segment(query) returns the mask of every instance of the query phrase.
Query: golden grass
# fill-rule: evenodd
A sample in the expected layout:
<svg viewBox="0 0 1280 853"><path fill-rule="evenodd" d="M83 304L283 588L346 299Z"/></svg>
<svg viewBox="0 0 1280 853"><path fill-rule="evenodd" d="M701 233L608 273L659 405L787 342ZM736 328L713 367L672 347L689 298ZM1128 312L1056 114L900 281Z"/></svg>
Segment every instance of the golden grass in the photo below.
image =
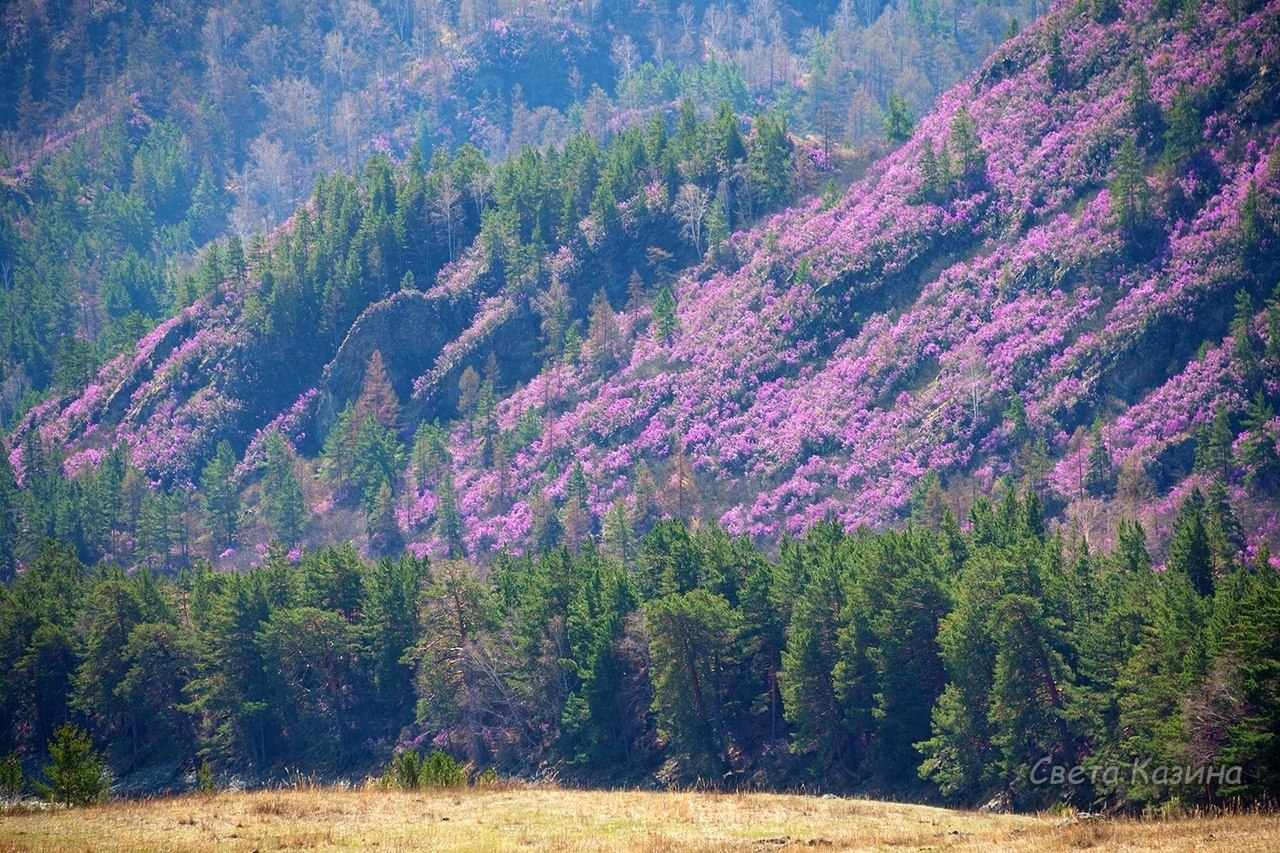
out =
<svg viewBox="0 0 1280 853"><path fill-rule="evenodd" d="M1056 817L995 815L871 801L765 794L667 793L624 791L574 791L537 787L401 792L369 787L361 789L293 789L117 802L85 809L0 814L0 851L128 851L134 853L193 851L474 850L605 851L738 850L1045 851L1280 851L1280 815L1240 815L1149 821L1127 819L1068 821Z"/></svg>

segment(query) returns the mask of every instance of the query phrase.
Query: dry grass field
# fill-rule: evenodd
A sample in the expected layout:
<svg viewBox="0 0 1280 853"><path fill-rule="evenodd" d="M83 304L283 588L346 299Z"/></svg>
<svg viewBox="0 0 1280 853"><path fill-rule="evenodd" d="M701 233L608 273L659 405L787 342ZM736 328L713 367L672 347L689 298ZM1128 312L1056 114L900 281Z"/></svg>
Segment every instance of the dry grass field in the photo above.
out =
<svg viewBox="0 0 1280 853"><path fill-rule="evenodd" d="M536 787L398 792L371 787L363 789L304 788L116 802L85 809L0 813L0 851L116 851L170 853L178 851L480 850L639 851L710 850L1075 851L1280 851L1280 815L1243 815L1147 821L1121 819L1072 821L1058 817L997 815L868 801L781 795L575 791Z"/></svg>

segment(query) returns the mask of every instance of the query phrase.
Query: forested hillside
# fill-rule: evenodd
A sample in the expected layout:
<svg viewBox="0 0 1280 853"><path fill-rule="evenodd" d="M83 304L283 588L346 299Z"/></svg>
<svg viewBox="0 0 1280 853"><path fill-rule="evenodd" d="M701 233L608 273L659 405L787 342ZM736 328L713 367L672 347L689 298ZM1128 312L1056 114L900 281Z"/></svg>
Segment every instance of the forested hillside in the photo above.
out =
<svg viewBox="0 0 1280 853"><path fill-rule="evenodd" d="M1019 28L1002 6L916 3L825 8L528 4L519 10L400 11L398 70L335 64L329 50L356 43L354 16L391 21L363 3L316 25L326 47L235 123L240 138L215 177L191 159L197 127L134 92L93 129L19 153L5 172L12 278L6 291L5 453L0 463L0 626L6 747L32 756L66 719L90 726L122 768L208 759L224 770L367 769L406 749L441 748L481 769L600 782L670 781L851 790L1039 807L1054 801L1130 807L1274 799L1279 755L1274 653L1280 622L1273 548L1280 544L1280 82L1280 0L1202 5L1151 0L1059 2ZM332 122L342 98L364 99L357 147L335 155L335 130L275 110L324 74L318 110ZM209 81L255 54L223 18L222 53L181 58ZM30 70L11 118L27 141L45 130ZM1040 766L1088 769L1089 784L1038 784ZM263 171L262 146L289 153L298 170ZM928 98L989 45L995 52L929 105ZM73 68L72 95L98 91Z"/></svg>
<svg viewBox="0 0 1280 853"><path fill-rule="evenodd" d="M890 94L900 95L916 114L990 52L1014 18L1036 13L1011 2L780 4L775 1L662 4L408 0L331 3L17 3L6 6L0 54L0 297L0 423L11 427L17 415L48 394L81 387L102 363L200 295L193 268L207 243L236 234L246 241L290 216L320 176L357 171L377 152L404 162L415 143L427 158L474 144L494 166L526 146L562 145L584 131L600 141L660 114L673 117L682 99L693 99L707 118L725 100L742 116L773 107L786 115L793 131L822 137L824 149L877 140Z"/></svg>

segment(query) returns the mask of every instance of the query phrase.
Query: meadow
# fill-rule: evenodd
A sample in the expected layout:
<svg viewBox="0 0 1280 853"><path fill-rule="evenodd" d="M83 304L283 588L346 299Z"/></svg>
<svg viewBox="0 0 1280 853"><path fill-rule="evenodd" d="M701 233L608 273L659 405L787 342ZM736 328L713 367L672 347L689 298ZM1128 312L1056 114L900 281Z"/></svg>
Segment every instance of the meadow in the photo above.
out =
<svg viewBox="0 0 1280 853"><path fill-rule="evenodd" d="M586 851L756 850L1035 851L1107 850L1150 851L1260 851L1280 849L1280 814L1203 815L1151 820L1128 818L1083 819L1060 815L1004 815L854 799L767 794L566 790L548 787L509 787L401 792L370 786L362 788L296 788L120 801L79 809L0 813L0 851L151 851L420 850L541 850Z"/></svg>

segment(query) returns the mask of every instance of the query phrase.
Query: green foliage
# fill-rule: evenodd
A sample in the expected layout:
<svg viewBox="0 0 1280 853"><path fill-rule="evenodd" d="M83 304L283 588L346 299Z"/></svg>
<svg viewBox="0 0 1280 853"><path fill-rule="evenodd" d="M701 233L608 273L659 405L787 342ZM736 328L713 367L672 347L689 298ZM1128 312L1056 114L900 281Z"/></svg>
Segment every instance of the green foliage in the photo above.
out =
<svg viewBox="0 0 1280 853"><path fill-rule="evenodd" d="M676 301L669 288L664 286L655 299L652 309L652 316L653 332L655 339L661 342L668 339L676 330L679 322L676 312Z"/></svg>
<svg viewBox="0 0 1280 853"><path fill-rule="evenodd" d="M45 781L36 783L37 794L46 800L68 806L88 805L106 799L110 790L110 778L103 760L94 748L91 736L88 732L68 722L58 728L48 746L51 762L43 770Z"/></svg>
<svg viewBox="0 0 1280 853"><path fill-rule="evenodd" d="M748 176L762 208L772 208L781 202L789 192L791 176L790 143L787 134L785 115L762 113L756 116L754 122L755 135L748 154Z"/></svg>
<svg viewBox="0 0 1280 853"><path fill-rule="evenodd" d="M1114 497L1117 483L1117 473L1113 464L1110 451L1107 447L1101 434L1101 424L1095 421L1090 434L1089 449L1084 485L1089 494L1095 497Z"/></svg>
<svg viewBox="0 0 1280 853"><path fill-rule="evenodd" d="M1202 492L1197 487L1183 502L1174 525L1173 539L1169 546L1167 557L1168 571L1179 573L1188 579L1197 593L1202 597L1212 594L1214 581L1212 552L1206 521L1205 500Z"/></svg>
<svg viewBox="0 0 1280 853"><path fill-rule="evenodd" d="M670 754L680 762L683 773L694 778L716 778L721 775L731 742L726 700L730 685L729 675L730 655L740 626L726 599L697 588L689 593L669 595L651 602L645 611L653 663L654 713Z"/></svg>
<svg viewBox="0 0 1280 853"><path fill-rule="evenodd" d="M1271 423L1274 418L1274 410L1261 391L1257 391L1243 423L1246 435L1242 445L1240 463L1247 468L1243 483L1251 490L1261 493L1269 493L1280 480L1280 454L1277 450L1277 437Z"/></svg>
<svg viewBox="0 0 1280 853"><path fill-rule="evenodd" d="M1183 84L1174 95L1171 105L1164 115L1166 128L1163 137L1163 149L1160 156L1160 164L1174 174L1181 172L1193 154L1200 150L1202 145L1203 118L1191 92Z"/></svg>
<svg viewBox="0 0 1280 853"><path fill-rule="evenodd" d="M1109 198L1113 214L1117 217L1117 223L1130 241L1138 241L1144 238L1150 225L1153 207L1153 194L1147 180L1136 142L1133 137L1124 140L1114 162L1114 176L1109 186Z"/></svg>
<svg viewBox="0 0 1280 853"><path fill-rule="evenodd" d="M210 529L218 548L230 547L233 543L238 526L240 509L239 494L234 479L236 460L230 443L224 440L218 444L214 458L205 467L200 477L202 501L207 516Z"/></svg>
<svg viewBox="0 0 1280 853"><path fill-rule="evenodd" d="M16 753L11 750L0 763L0 800L11 801L20 798L24 788L24 777L21 763Z"/></svg>
<svg viewBox="0 0 1280 853"><path fill-rule="evenodd" d="M266 444L266 454L263 466L263 499L265 504L266 516L275 536L284 543L293 544L299 540L307 520L307 508L303 494L301 481L295 470L297 456L278 431L273 431L268 437Z"/></svg>
<svg viewBox="0 0 1280 853"><path fill-rule="evenodd" d="M1215 414L1213 419L1199 429L1196 436L1195 467L1211 476L1225 481L1230 477L1234 462L1233 455L1234 432L1231 428L1229 416L1225 408L1220 408Z"/></svg>
<svg viewBox="0 0 1280 853"><path fill-rule="evenodd" d="M836 523L819 524L798 540L784 540L775 558L711 525L690 530L676 520L659 520L637 541L635 524L648 510L618 503L605 525L606 548L598 551L590 537L531 556L496 555L485 568L460 560L381 559L368 564L349 546L305 553L295 564L273 548L260 568L224 574L201 562L172 580L146 571L87 573L72 551L49 546L0 595L0 746L34 750L48 737L63 779L102 780L88 733L60 726L77 713L116 760L141 767L152 761L200 762L197 783L211 787L211 760L261 769L362 767L380 743L429 734L440 756L397 753L385 773L389 785L466 784L466 765L515 772L549 761L573 778L631 781L665 767L683 781L788 785L920 791L913 770L940 794L964 803L1006 789L1017 807L1036 808L1064 799L1079 806L1267 798L1275 789L1277 578L1265 545L1247 558L1244 531L1221 480L1185 501L1157 573L1141 525L1122 521L1110 555L1047 531L1039 497L1007 489L998 504L978 499L962 531L932 478L915 495L913 521L902 531L845 533ZM1144 756L1175 766L1238 763L1251 770L1207 788L1128 778L1060 788L1029 783L1036 763L1128 766ZM586 471L571 463L561 501L547 504L568 535L588 489ZM431 429L415 443L431 449Z"/></svg>
<svg viewBox="0 0 1280 853"><path fill-rule="evenodd" d="M416 790L445 787L464 787L467 783L467 775L464 765L445 753L436 750L424 756L411 748L396 753L384 773L384 780L391 786L405 790Z"/></svg>
<svg viewBox="0 0 1280 853"><path fill-rule="evenodd" d="M217 793L218 788L215 774L212 765L208 760L203 760L197 770L196 779L196 790L203 795L209 796Z"/></svg>
<svg viewBox="0 0 1280 853"><path fill-rule="evenodd" d="M884 130L886 138L890 144L899 145L909 140L915 128L915 120L911 113L905 98L897 94L890 94L884 119Z"/></svg>

